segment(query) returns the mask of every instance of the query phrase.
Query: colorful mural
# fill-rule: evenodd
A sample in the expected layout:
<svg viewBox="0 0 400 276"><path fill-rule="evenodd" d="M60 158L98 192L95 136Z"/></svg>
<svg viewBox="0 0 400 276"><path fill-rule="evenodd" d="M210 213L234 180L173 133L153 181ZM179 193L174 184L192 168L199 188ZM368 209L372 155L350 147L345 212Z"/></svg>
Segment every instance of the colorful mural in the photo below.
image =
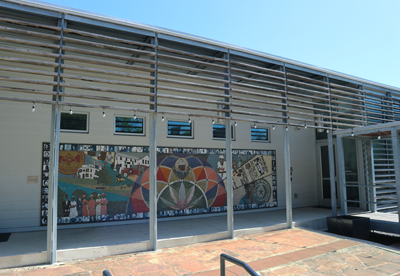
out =
<svg viewBox="0 0 400 276"><path fill-rule="evenodd" d="M158 194L157 205L158 217L189 215L219 212L226 212L226 189L227 173L231 171L233 179L234 210L257 208L277 207L276 180L276 159L275 151L258 151L234 150L233 155L233 164L231 170L226 167L224 150L206 149L191 149L159 148L157 156L157 190ZM149 218L149 159L148 148L142 147L79 145L61 144L60 149L58 179L58 204L57 215L59 224L112 221ZM49 180L49 143L43 143L42 208L41 225L47 225L48 188Z"/></svg>

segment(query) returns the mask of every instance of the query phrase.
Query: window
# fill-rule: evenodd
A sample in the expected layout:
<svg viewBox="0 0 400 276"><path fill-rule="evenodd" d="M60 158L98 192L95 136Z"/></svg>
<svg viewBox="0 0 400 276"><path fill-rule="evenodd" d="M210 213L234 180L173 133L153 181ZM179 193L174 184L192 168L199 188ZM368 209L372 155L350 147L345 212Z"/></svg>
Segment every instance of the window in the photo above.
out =
<svg viewBox="0 0 400 276"><path fill-rule="evenodd" d="M251 127L251 141L260 142L270 142L269 135L269 129L267 128L257 128Z"/></svg>
<svg viewBox="0 0 400 276"><path fill-rule="evenodd" d="M88 114L78 113L71 114L66 112L61 112L61 117L60 128L62 131L71 132L88 132Z"/></svg>
<svg viewBox="0 0 400 276"><path fill-rule="evenodd" d="M193 138L193 128L192 130L193 123L186 122L180 121L168 121L167 137L174 137L189 138Z"/></svg>
<svg viewBox="0 0 400 276"><path fill-rule="evenodd" d="M135 135L145 135L144 129L145 123L144 125L145 121L144 118L139 118L129 117L115 116L114 119L114 134Z"/></svg>
<svg viewBox="0 0 400 276"><path fill-rule="evenodd" d="M223 124L213 124L213 139L224 139L225 141L226 136L225 125ZM231 129L231 137L233 141L234 139L234 127L232 124Z"/></svg>

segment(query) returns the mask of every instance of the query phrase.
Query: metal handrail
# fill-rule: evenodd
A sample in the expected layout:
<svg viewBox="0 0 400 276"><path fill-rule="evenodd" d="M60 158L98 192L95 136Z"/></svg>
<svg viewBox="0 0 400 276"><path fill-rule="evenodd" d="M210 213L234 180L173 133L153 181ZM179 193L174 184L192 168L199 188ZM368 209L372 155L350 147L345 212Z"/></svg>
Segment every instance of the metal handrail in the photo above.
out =
<svg viewBox="0 0 400 276"><path fill-rule="evenodd" d="M103 276L112 276L112 275L108 270L104 270L103 272Z"/></svg>
<svg viewBox="0 0 400 276"><path fill-rule="evenodd" d="M223 253L221 254L220 255L220 274L221 276L225 276L225 260L229 261L243 268L252 276L259 276L248 264L242 261L232 257Z"/></svg>

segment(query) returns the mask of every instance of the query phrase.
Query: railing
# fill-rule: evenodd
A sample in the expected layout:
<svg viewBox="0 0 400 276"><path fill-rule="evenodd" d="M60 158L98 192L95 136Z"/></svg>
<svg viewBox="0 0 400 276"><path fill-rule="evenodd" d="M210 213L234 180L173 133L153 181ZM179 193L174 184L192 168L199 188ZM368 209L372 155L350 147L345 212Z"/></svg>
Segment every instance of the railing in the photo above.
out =
<svg viewBox="0 0 400 276"><path fill-rule="evenodd" d="M225 276L225 260L229 261L243 268L252 276L256 276L260 275L258 274L246 263L242 261L225 254L222 253L220 256L220 274L221 276Z"/></svg>

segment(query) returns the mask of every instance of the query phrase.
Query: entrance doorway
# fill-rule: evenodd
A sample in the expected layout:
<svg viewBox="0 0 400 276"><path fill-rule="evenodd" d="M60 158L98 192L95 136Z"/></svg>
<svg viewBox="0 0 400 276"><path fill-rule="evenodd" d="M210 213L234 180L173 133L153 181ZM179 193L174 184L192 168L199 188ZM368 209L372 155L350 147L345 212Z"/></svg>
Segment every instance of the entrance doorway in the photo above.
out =
<svg viewBox="0 0 400 276"><path fill-rule="evenodd" d="M356 140L348 139L343 140L346 180L347 206L352 207L361 207L359 202L360 198L360 181L363 181L364 177L358 177L362 171L362 154L360 159L359 156L359 149L361 150ZM318 177L319 185L319 206L331 207L331 186L329 166L329 161L328 144L326 140L317 142L317 157L319 161ZM334 163L335 171L335 184L336 190L337 206L340 207L340 191L338 185L338 178L336 144L334 140L334 155L335 165Z"/></svg>
<svg viewBox="0 0 400 276"><path fill-rule="evenodd" d="M331 183L330 176L329 163L328 142L321 142L317 144L317 159L319 164L318 177L319 187L318 191L319 197L319 205L326 207L331 207ZM334 156L335 164L334 163L335 170L335 184L336 190L337 206L340 206L340 202L339 200L340 196L339 192L337 188L337 176L336 151L336 147L334 144Z"/></svg>

